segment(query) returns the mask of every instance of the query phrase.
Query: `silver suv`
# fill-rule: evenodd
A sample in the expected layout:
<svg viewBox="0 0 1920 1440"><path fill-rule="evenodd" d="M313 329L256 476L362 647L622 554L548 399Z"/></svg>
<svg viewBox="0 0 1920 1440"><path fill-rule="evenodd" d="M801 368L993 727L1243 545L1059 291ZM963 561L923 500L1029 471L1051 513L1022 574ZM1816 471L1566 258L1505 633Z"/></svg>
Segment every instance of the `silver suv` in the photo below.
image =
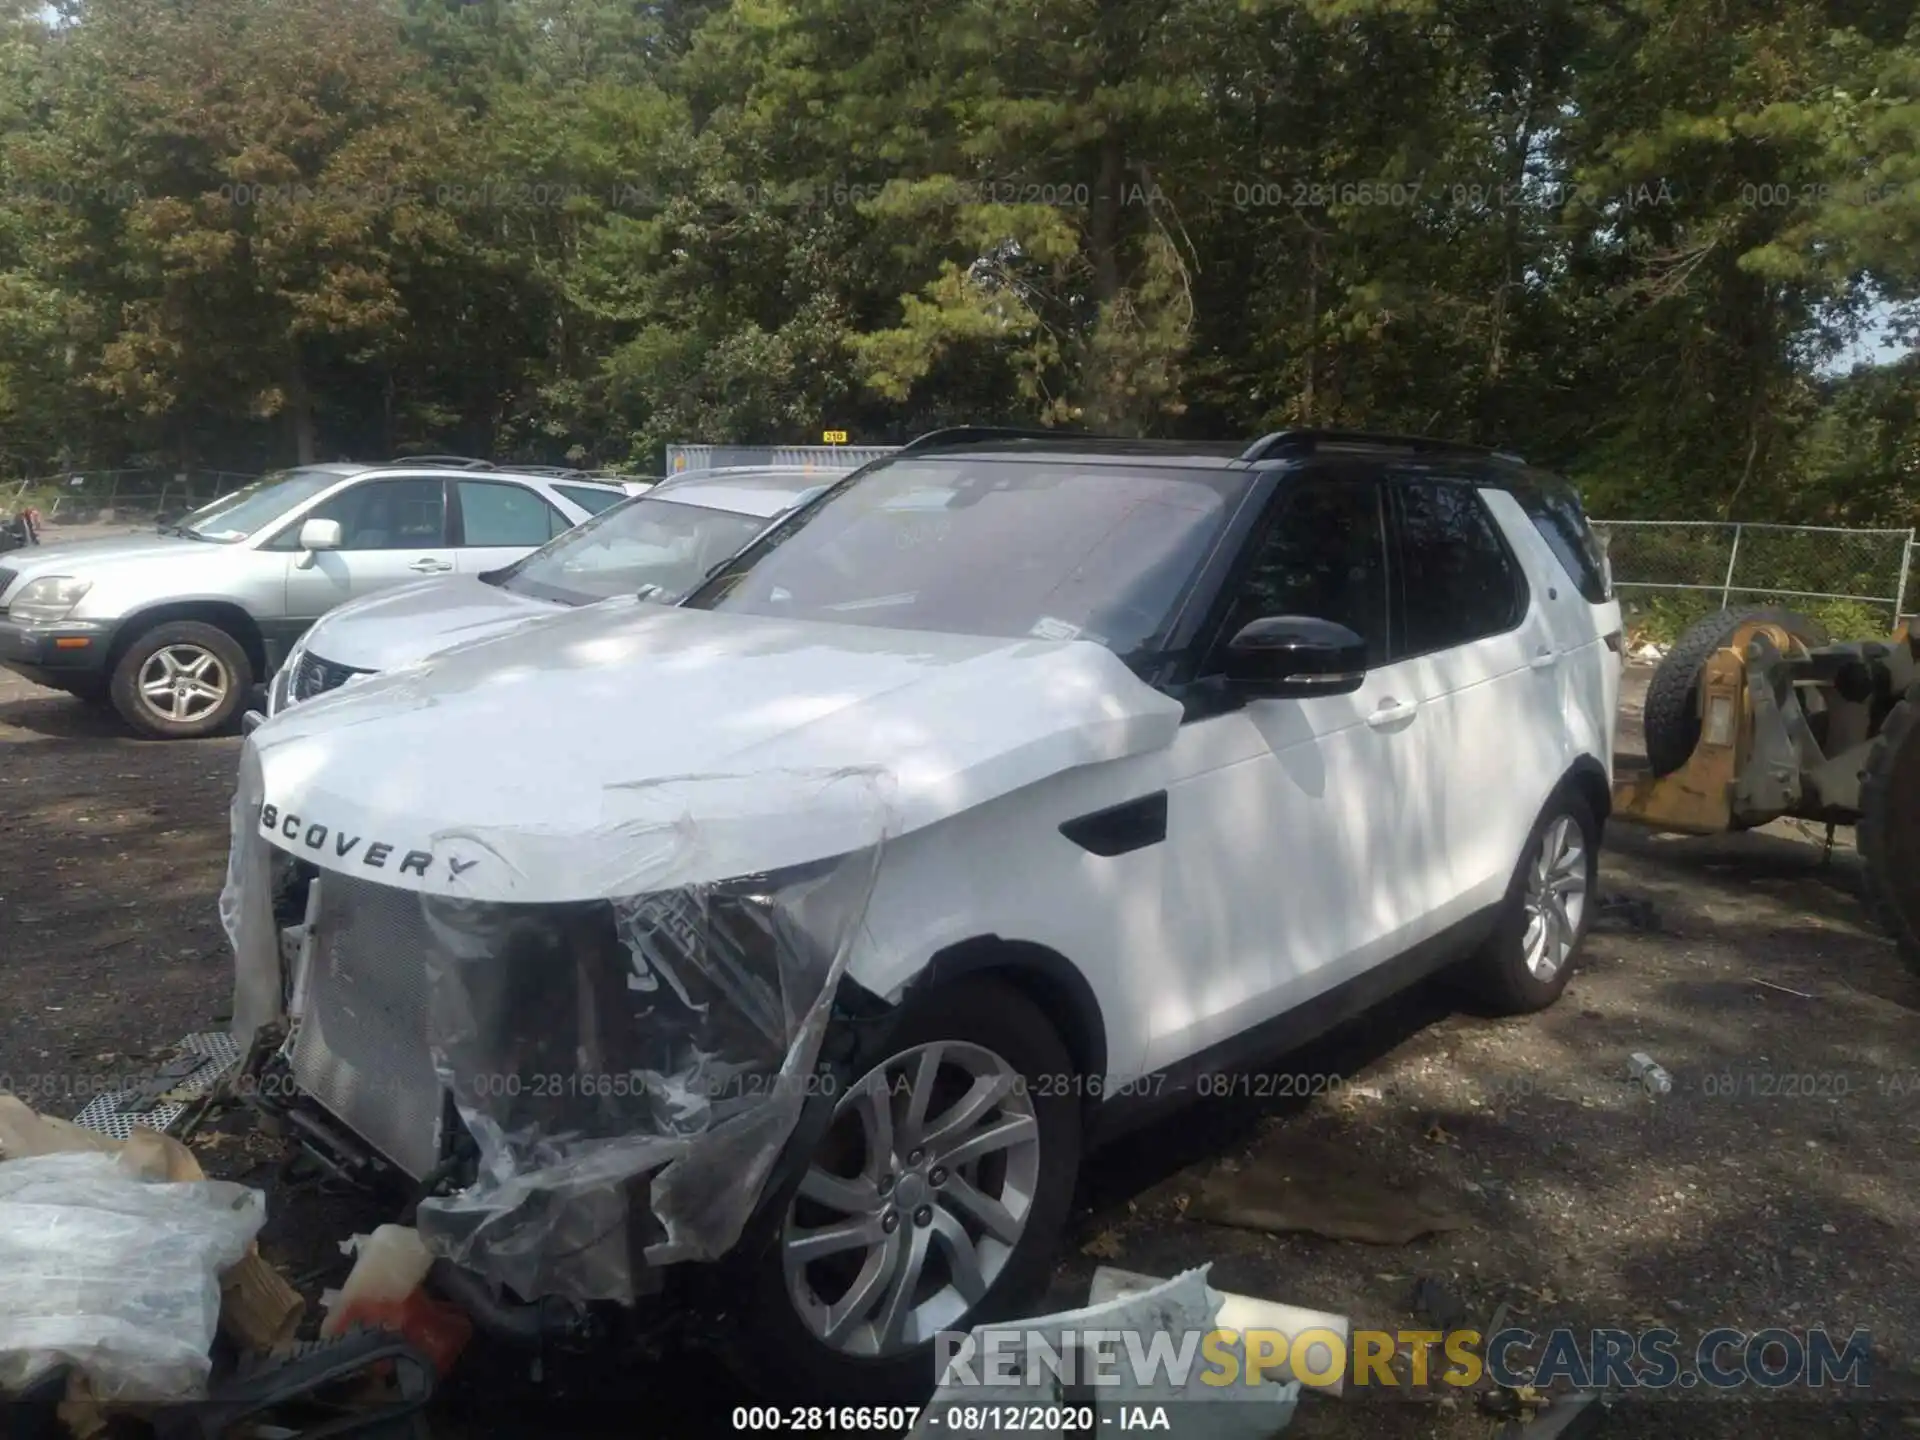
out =
<svg viewBox="0 0 1920 1440"><path fill-rule="evenodd" d="M134 728L156 738L194 738L217 732L232 721L254 683L271 674L306 627L337 604L424 576L487 572L505 565L646 486L559 469L497 469L483 462L431 457L379 465L323 464L277 472L150 533L49 545L6 555L0 567L0 664L33 682L111 706Z"/></svg>

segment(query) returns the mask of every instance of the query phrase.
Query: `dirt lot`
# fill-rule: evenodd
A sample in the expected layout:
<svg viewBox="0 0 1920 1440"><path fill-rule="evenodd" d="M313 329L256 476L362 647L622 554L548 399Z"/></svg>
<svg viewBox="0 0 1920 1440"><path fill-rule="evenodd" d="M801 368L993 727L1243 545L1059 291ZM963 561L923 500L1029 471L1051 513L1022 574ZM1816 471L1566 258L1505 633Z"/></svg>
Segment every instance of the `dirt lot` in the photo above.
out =
<svg viewBox="0 0 1920 1440"><path fill-rule="evenodd" d="M1711 1327L1870 1330L1875 1354L1869 1404L1795 1396L1756 1403L1670 1395L1609 1424L1606 1434L1763 1436L1915 1434L1920 1419L1920 984L1860 914L1855 859L1844 846L1823 866L1818 846L1790 828L1719 840L1664 839L1614 826L1603 872L1610 893L1644 903L1610 910L1563 1002L1541 1018L1494 1022L1461 1012L1438 985L1405 996L1227 1098L1218 1098L1094 1161L1054 1293L1063 1308L1081 1303L1098 1262L1166 1275L1211 1260L1217 1287L1350 1314L1356 1326L1418 1327L1410 1296L1419 1277L1438 1278L1480 1326L1500 1303L1526 1328L1670 1325L1686 1347ZM227 1013L229 966L215 908L226 853L226 809L237 741L153 745L126 738L106 715L0 677L0 1079L43 1108L70 1115L96 1086ZM1202 1180L1217 1169L1317 1144L1369 1176L1416 1186L1466 1219L1464 1228L1400 1246L1222 1229L1184 1218ZM1306 1403L1291 1435L1485 1437L1491 1425L1467 1396ZM266 1248L313 1290L331 1254L312 1202L275 1192ZM228 1138L205 1153L209 1168L271 1185L273 1170L255 1144ZM1631 1051L1649 1051L1673 1076L1673 1092L1655 1099L1625 1080ZM721 1382L676 1366L674 1379L629 1377L666 1395ZM461 1433L518 1433L505 1422Z"/></svg>

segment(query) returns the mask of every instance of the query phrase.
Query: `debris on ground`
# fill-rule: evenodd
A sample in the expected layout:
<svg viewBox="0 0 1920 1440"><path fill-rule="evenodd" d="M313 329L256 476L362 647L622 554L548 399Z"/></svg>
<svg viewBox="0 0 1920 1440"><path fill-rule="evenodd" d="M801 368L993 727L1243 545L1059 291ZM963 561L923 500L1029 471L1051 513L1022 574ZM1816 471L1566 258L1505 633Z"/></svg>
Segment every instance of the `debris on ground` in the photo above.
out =
<svg viewBox="0 0 1920 1440"><path fill-rule="evenodd" d="M1301 1139L1270 1150L1243 1167L1209 1176L1185 1214L1190 1219L1273 1233L1301 1232L1380 1245L1403 1245L1426 1235L1469 1228L1470 1220L1426 1195L1407 1191L1363 1170L1356 1155L1324 1143Z"/></svg>
<svg viewBox="0 0 1920 1440"><path fill-rule="evenodd" d="M1179 1345L1179 1336L1233 1327L1223 1313L1225 1297L1206 1284L1207 1265L1160 1283L1075 1310L975 1327L949 1361L912 1437L992 1436L994 1428L970 1428L963 1422L972 1417L975 1426L993 1427L1011 1404L1042 1420L1042 1428L1027 1432L1043 1437L1062 1436L1064 1428L1045 1429L1045 1418L1063 1426L1082 1407L1093 1409L1096 1432L1129 1428L1126 1415L1184 1401L1182 1434L1202 1440L1268 1440L1291 1425L1300 1392L1300 1381L1273 1382L1271 1370L1228 1391L1204 1378L1218 1373L1208 1365L1192 1364L1176 1385L1166 1366L1155 1367L1151 1377L1137 1375L1127 1363L1105 1362L1101 1374L1117 1376L1118 1383L1084 1384L1080 1373L1095 1361L1084 1341L1090 1332L1137 1333L1148 1346L1162 1333ZM1010 1383L993 1379L1006 1364L990 1365L987 1356L1009 1353L1024 1360L1031 1340L1044 1340L1047 1351L1076 1361L1071 1385L1039 1364Z"/></svg>
<svg viewBox="0 0 1920 1440"><path fill-rule="evenodd" d="M1502 1429L1498 1440L1583 1440L1598 1433L1608 1413L1607 1403L1596 1392L1577 1392L1556 1397L1529 1421L1513 1421Z"/></svg>
<svg viewBox="0 0 1920 1440"><path fill-rule="evenodd" d="M1291 1339L1309 1331L1327 1331L1338 1337L1344 1350L1349 1344L1352 1326L1348 1316L1294 1306L1235 1293L1214 1291L1220 1302L1214 1323L1217 1327L1244 1335L1251 1331L1272 1331ZM1095 1270L1089 1290L1089 1306L1098 1306L1130 1296L1142 1295L1170 1282L1158 1277L1102 1266ZM1344 1394L1345 1373L1316 1388L1318 1393L1336 1396ZM1272 1370L1281 1382L1295 1379L1288 1364L1283 1359Z"/></svg>
<svg viewBox="0 0 1920 1440"><path fill-rule="evenodd" d="M459 1308L430 1297L422 1288L433 1258L415 1228L385 1223L368 1235L355 1235L341 1247L357 1257L341 1290L321 1295L325 1317L319 1331L323 1339L335 1338L358 1326L382 1329L402 1335L432 1362L438 1374L446 1377L473 1334L471 1321Z"/></svg>
<svg viewBox="0 0 1920 1440"><path fill-rule="evenodd" d="M1660 914L1652 899L1629 894L1609 893L1600 897L1589 925L1590 933L1660 933L1663 927Z"/></svg>
<svg viewBox="0 0 1920 1440"><path fill-rule="evenodd" d="M1412 1308L1415 1313L1444 1335L1460 1327L1468 1315L1467 1306L1437 1278L1430 1276L1421 1276L1416 1283L1412 1300Z"/></svg>
<svg viewBox="0 0 1920 1440"><path fill-rule="evenodd" d="M173 1408L155 1418L156 1440L224 1440L241 1421L272 1415L275 1425L255 1428L251 1433L280 1435L295 1440L306 1434L336 1440L355 1436L375 1440L428 1440L422 1413L436 1390L431 1360L398 1336L378 1330L356 1328L338 1337L304 1343L282 1356L257 1358L213 1391L204 1404ZM285 1427L302 1409L316 1412L314 1428L294 1431Z"/></svg>
<svg viewBox="0 0 1920 1440"><path fill-rule="evenodd" d="M117 1154L122 1144L103 1134L56 1117L41 1115L11 1094L0 1092L0 1162L40 1155L80 1151Z"/></svg>
<svg viewBox="0 0 1920 1440"><path fill-rule="evenodd" d="M89 1149L29 1156L0 1162L0 1274L6 1281L0 1316L0 1390L20 1390L64 1363L80 1371L93 1397L104 1403L150 1404L195 1400L205 1393L220 1308L219 1276L243 1258L266 1216L261 1192L229 1181L149 1179L140 1152L116 1156Z"/></svg>
<svg viewBox="0 0 1920 1440"><path fill-rule="evenodd" d="M1672 1088L1671 1076L1645 1052L1635 1052L1629 1058L1629 1070L1632 1078L1643 1086L1649 1094L1658 1095L1670 1093Z"/></svg>

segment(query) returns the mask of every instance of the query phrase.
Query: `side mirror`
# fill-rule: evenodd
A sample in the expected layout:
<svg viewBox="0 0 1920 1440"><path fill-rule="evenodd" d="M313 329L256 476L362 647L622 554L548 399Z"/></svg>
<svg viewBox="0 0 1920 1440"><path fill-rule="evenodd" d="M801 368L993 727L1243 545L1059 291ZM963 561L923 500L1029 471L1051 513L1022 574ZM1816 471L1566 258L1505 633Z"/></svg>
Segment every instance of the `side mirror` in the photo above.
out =
<svg viewBox="0 0 1920 1440"><path fill-rule="evenodd" d="M1280 616L1254 619L1235 635L1226 649L1224 669L1229 688L1245 698L1303 698L1351 693L1364 681L1368 660L1366 642L1348 627L1314 617Z"/></svg>
<svg viewBox="0 0 1920 1440"><path fill-rule="evenodd" d="M343 541L342 528L338 520L311 518L302 523L299 535L299 545L302 550L313 552L342 549Z"/></svg>
<svg viewBox="0 0 1920 1440"><path fill-rule="evenodd" d="M301 553L295 561L295 567L303 570L313 566L317 553L324 551L335 551L342 548L343 540L342 527L337 520L310 518L302 523L298 537Z"/></svg>

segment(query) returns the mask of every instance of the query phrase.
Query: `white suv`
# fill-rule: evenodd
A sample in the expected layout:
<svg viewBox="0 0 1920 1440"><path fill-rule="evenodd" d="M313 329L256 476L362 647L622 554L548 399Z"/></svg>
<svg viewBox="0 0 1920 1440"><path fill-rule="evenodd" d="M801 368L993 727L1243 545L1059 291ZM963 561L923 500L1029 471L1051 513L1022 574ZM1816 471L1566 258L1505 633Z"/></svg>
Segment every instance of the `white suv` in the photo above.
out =
<svg viewBox="0 0 1920 1440"><path fill-rule="evenodd" d="M188 739L213 735L231 725L254 683L268 678L306 627L337 604L427 576L483 573L504 566L627 497L636 483L545 467L497 469L485 461L422 457L379 465L332 462L272 473L148 533L45 545L0 557L0 665L36 683L114 708L131 727L153 738Z"/></svg>
<svg viewBox="0 0 1920 1440"><path fill-rule="evenodd" d="M962 431L932 435L838 483L733 558L677 608L610 602L519 627L288 710L248 737L236 814L235 878L222 904L238 954L237 1028L293 1019L283 1058L309 1144L321 1133L442 1192L419 1206L440 1286L504 1335L546 1335L599 1302L656 1303L668 1262L725 1256L731 1327L772 1389L833 1397L926 1392L934 1334L1009 1313L1044 1279L1085 1149L1163 1105L1213 1090L1201 1077L1275 1055L1450 964L1502 1011L1530 1012L1560 995L1590 917L1610 781L1621 628L1604 557L1567 486L1511 457L1428 441L1310 431L1212 447ZM285 977L265 895L269 846L314 862L320 891L284 914L305 958ZM862 831L843 787L871 779L884 797L885 830ZM827 903L822 879L852 875L871 889Z"/></svg>

